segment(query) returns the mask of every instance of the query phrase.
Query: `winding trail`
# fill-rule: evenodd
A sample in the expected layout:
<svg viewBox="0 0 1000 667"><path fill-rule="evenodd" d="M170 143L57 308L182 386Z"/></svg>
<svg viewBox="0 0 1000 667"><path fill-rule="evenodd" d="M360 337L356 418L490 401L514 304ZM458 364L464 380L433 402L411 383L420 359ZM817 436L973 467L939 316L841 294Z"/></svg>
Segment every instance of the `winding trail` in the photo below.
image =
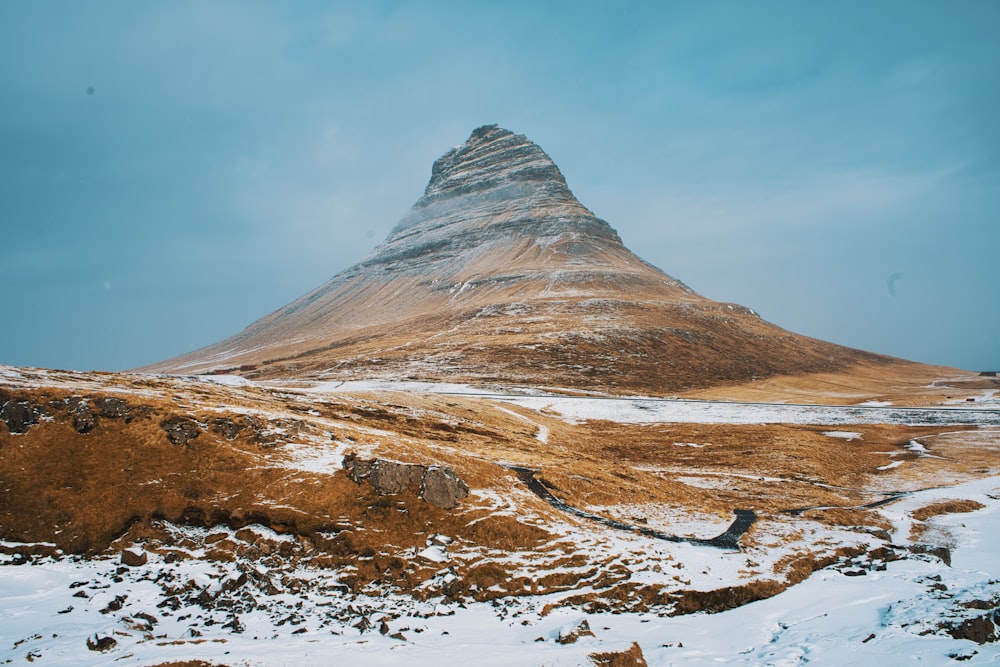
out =
<svg viewBox="0 0 1000 667"><path fill-rule="evenodd" d="M749 529L757 519L756 513L751 510L738 509L734 511L736 518L726 531L715 537L709 539L681 537L643 526L637 526L589 512L567 504L553 495L535 476L537 471L527 467L508 465L503 466L515 472L532 492L555 508L573 515L616 529L640 534L645 536L670 542L700 545L726 549L740 549L739 540Z"/></svg>

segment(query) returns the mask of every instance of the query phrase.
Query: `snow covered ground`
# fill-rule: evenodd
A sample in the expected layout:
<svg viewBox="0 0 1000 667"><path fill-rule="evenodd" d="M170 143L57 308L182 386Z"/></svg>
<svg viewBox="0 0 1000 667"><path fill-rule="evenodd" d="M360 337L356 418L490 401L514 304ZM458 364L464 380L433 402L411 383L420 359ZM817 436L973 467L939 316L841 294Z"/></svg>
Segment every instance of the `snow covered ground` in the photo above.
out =
<svg viewBox="0 0 1000 667"><path fill-rule="evenodd" d="M1000 409L946 408L895 408L889 407L804 405L639 398L617 398L496 395L488 397L536 410L554 413L569 421L597 419L626 423L772 424L802 424L825 425L881 424L933 425L940 424L1000 424Z"/></svg>
<svg viewBox="0 0 1000 667"><path fill-rule="evenodd" d="M116 560L42 559L19 565L6 556L0 569L0 664L93 665L149 665L170 660L199 659L232 665L438 665L449 662L482 665L586 665L589 653L624 650L637 641L650 665L799 665L807 662L835 665L949 665L959 660L971 665L1000 664L1000 645L955 639L939 628L939 622L983 615L980 603L1000 600L1000 480L995 478L912 495L884 508L886 516L897 523L897 542L903 542L908 531L907 511L942 498L969 498L986 506L977 512L937 516L929 521L938 535L946 535L952 547L951 568L931 556L904 558L867 571L865 576L846 576L844 568L827 568L775 597L721 613L666 617L649 614L587 614L568 607L541 614L548 597L486 603L451 604L440 598L419 602L403 597L347 600L335 581L319 581L297 593L281 586L257 611L242 614L235 628L223 610L209 613L196 606L173 608L163 604L161 583L166 579L209 591L227 586L239 572L233 563L185 560L170 564L152 559L146 567L122 568ZM585 618L595 635L564 646L555 639ZM116 641L105 653L86 648L107 636ZM298 571L301 581L328 577L319 571ZM366 612L372 627L362 633L355 621ZM192 633L191 620L198 617L215 616ZM686 549L685 560L697 559L698 549ZM342 614L349 606L358 614Z"/></svg>
<svg viewBox="0 0 1000 667"><path fill-rule="evenodd" d="M893 543L904 546L911 540L912 510L939 501L961 499L981 503L983 510L930 518L924 534L951 551L951 567L932 555L915 555L874 567L844 563L822 570L777 596L717 614L665 617L650 613L587 613L571 605L545 610L567 593L501 599L493 603L456 603L437 595L423 601L392 593L379 597L348 594L338 572L301 567L270 571L253 563L210 559L207 550L191 550L192 559L172 561L153 553L145 565L124 568L118 559L23 558L0 555L0 665L30 662L47 665L153 665L174 660L200 659L228 665L438 665L449 660L478 665L586 665L590 653L624 650L637 641L650 665L949 664L1000 664L1000 645L952 638L940 625L983 616L1000 605L1000 477L916 492L878 508L893 525ZM949 423L1000 424L1000 410L967 405L932 409L751 404L636 398L572 397L555 394L488 394L460 385L357 382L295 388L321 393L396 390L466 394L571 420L606 419L628 423L793 423L830 425L827 437L851 441L863 435L838 426L877 423ZM739 552L682 544L666 545L626 533L566 525L576 547L597 562L627 563L634 582L656 585L670 576L684 576L695 591L745 582L750 558L756 561L755 575L768 572L783 549L768 549L768 543L789 545L790 535L761 533L758 546ZM338 470L348 445L325 437L286 445L287 468L325 473ZM514 560L527 577L539 563L528 554L499 552L451 553L445 542L434 542L411 556L440 565L440 579L451 577L449 559ZM625 518L637 512L676 533L709 537L725 527L718 517L657 517L654 507L596 508ZM242 608L197 604L194 600L237 590L254 604ZM680 571L654 571L648 551L667 548ZM556 638L585 619L595 635L564 646ZM940 436L996 442L996 428ZM25 386L31 383L18 370L0 366L0 379ZM535 437L543 444L550 434L543 424L509 411L537 429ZM201 380L238 388L255 384L222 376ZM496 494L495 512L503 512L512 499ZM292 539L255 526L274 542ZM698 448L705 445L678 441L677 446ZM252 583L238 583L250 568ZM808 522L800 518L794 529L805 530ZM909 451L927 451L915 440ZM0 542L0 554L14 546ZM694 476L681 481L709 483ZM74 383L87 381L65 374Z"/></svg>
<svg viewBox="0 0 1000 667"><path fill-rule="evenodd" d="M459 384L443 383L364 380L356 381L320 383L300 388L315 393L337 392L396 391L473 396L555 414L570 422L598 419L624 423L773 424L826 425L877 424L929 425L956 424L1000 425L1000 404L994 398L994 392L988 390L977 403L959 402L947 407L894 407L887 403L866 403L850 406L773 403L751 403L642 397L571 396L537 390L485 392L481 389Z"/></svg>

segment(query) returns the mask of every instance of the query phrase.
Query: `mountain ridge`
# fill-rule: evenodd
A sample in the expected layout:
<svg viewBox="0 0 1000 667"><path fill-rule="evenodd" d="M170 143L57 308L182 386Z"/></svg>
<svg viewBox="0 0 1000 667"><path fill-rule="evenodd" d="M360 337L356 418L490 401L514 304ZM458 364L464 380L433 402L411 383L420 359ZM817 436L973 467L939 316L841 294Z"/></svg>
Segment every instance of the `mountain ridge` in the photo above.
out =
<svg viewBox="0 0 1000 667"><path fill-rule="evenodd" d="M783 374L833 371L858 363L890 363L892 359L792 334L760 319L750 308L711 301L629 251L614 229L577 200L555 162L538 146L525 137L495 125L484 125L435 161L423 196L370 254L310 292L220 343L140 370L161 372L202 373L244 367L257 378L301 377L319 379L370 377L567 386L658 394L741 382Z"/></svg>

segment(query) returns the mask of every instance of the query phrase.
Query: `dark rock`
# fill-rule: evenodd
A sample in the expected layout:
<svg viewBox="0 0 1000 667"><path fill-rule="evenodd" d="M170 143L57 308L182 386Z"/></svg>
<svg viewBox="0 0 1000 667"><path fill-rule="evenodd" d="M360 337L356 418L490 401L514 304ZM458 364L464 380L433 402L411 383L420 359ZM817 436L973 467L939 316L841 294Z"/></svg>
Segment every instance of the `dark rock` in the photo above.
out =
<svg viewBox="0 0 1000 667"><path fill-rule="evenodd" d="M979 651L974 650L970 651L954 651L947 653L948 657L954 660L959 661L966 661L970 660L978 654Z"/></svg>
<svg viewBox="0 0 1000 667"><path fill-rule="evenodd" d="M140 619L144 621L148 624L150 628L158 624L158 618L146 612L140 612L135 614L134 613L134 617Z"/></svg>
<svg viewBox="0 0 1000 667"><path fill-rule="evenodd" d="M451 509L462 499L468 495L469 487L451 469L438 466L425 467L421 465L377 459L371 460L360 459L353 451L344 456L343 466L351 480L359 484L367 480L374 486L379 493L390 495L402 492L419 484L418 492L421 498L431 504L444 509Z"/></svg>
<svg viewBox="0 0 1000 667"><path fill-rule="evenodd" d="M95 406L99 414L104 417L116 419L123 418L126 422L130 422L131 408L125 400L115 397L103 397L95 400Z"/></svg>
<svg viewBox="0 0 1000 667"><path fill-rule="evenodd" d="M430 466L423 477L420 491L420 495L426 502L443 509L451 509L461 500L468 496L469 486L455 474L453 470L436 466Z"/></svg>
<svg viewBox="0 0 1000 667"><path fill-rule="evenodd" d="M915 544L908 547L912 554L918 554L929 555L937 558L950 567L951 563L951 553L949 547L923 544Z"/></svg>
<svg viewBox="0 0 1000 667"><path fill-rule="evenodd" d="M127 595L119 595L114 598L106 607L100 610L101 615L119 611L122 609L123 605L127 598Z"/></svg>
<svg viewBox="0 0 1000 667"><path fill-rule="evenodd" d="M207 524L205 512L201 508L194 506L189 506L184 509L179 519L179 522L184 525L202 527L206 527Z"/></svg>
<svg viewBox="0 0 1000 667"><path fill-rule="evenodd" d="M190 418L184 417L172 417L161 422L160 427L166 432L168 440L172 443L178 445L186 445L200 435L201 430L197 422Z"/></svg>
<svg viewBox="0 0 1000 667"><path fill-rule="evenodd" d="M871 550L868 555L873 560L880 560L887 563L900 560L902 557L895 548L883 546Z"/></svg>
<svg viewBox="0 0 1000 667"><path fill-rule="evenodd" d="M148 554L143 551L129 549L125 549L121 552L120 561L121 563L130 567L138 567L147 564L148 560Z"/></svg>
<svg viewBox="0 0 1000 667"><path fill-rule="evenodd" d="M117 644L117 640L109 636L100 636L96 634L86 640L87 648L92 651L105 652L114 648Z"/></svg>
<svg viewBox="0 0 1000 667"><path fill-rule="evenodd" d="M367 460L359 459L354 452L348 452L344 458L343 466L351 480L359 484L363 483L371 475L373 460Z"/></svg>
<svg viewBox="0 0 1000 667"><path fill-rule="evenodd" d="M997 613L991 612L984 615L972 618L968 618L957 624L943 623L944 628L954 639L967 639L982 644L989 642L994 642L998 639L995 622L1000 620Z"/></svg>
<svg viewBox="0 0 1000 667"><path fill-rule="evenodd" d="M372 465L370 475L370 480L377 491L383 494L394 494L399 493L411 487L419 485L427 470L424 466L377 459Z"/></svg>
<svg viewBox="0 0 1000 667"><path fill-rule="evenodd" d="M226 417L220 417L211 421L213 431L223 436L228 440L233 440L238 437L244 426L236 420Z"/></svg>
<svg viewBox="0 0 1000 667"><path fill-rule="evenodd" d="M238 617L234 615L229 621L221 627L229 629L235 634L242 634L245 630L245 625L240 621Z"/></svg>
<svg viewBox="0 0 1000 667"><path fill-rule="evenodd" d="M89 405L86 401L80 400L72 408L72 421L74 429L79 433L83 434L88 433L98 425L97 417L91 409Z"/></svg>
<svg viewBox="0 0 1000 667"><path fill-rule="evenodd" d="M25 401L9 400L0 407L0 418L7 426L10 433L15 434L21 434L26 433L30 426L37 424L37 413L29 401Z"/></svg>

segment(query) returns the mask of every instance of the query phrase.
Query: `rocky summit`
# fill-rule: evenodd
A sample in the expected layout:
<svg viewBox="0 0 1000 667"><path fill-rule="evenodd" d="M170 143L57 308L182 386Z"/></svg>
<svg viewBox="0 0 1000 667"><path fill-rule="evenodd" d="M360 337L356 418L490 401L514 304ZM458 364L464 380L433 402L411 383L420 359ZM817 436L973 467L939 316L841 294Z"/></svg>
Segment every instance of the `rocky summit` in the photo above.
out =
<svg viewBox="0 0 1000 667"><path fill-rule="evenodd" d="M545 384L621 393L664 394L788 374L841 371L857 365L897 363L889 359L798 336L765 322L750 308L708 300L630 252L609 224L597 217L576 199L552 158L524 136L490 124L474 130L468 139L436 160L425 193L373 253L313 291L222 342L143 370L177 373L239 372L254 378L356 379L361 378L400 379L512 385Z"/></svg>

